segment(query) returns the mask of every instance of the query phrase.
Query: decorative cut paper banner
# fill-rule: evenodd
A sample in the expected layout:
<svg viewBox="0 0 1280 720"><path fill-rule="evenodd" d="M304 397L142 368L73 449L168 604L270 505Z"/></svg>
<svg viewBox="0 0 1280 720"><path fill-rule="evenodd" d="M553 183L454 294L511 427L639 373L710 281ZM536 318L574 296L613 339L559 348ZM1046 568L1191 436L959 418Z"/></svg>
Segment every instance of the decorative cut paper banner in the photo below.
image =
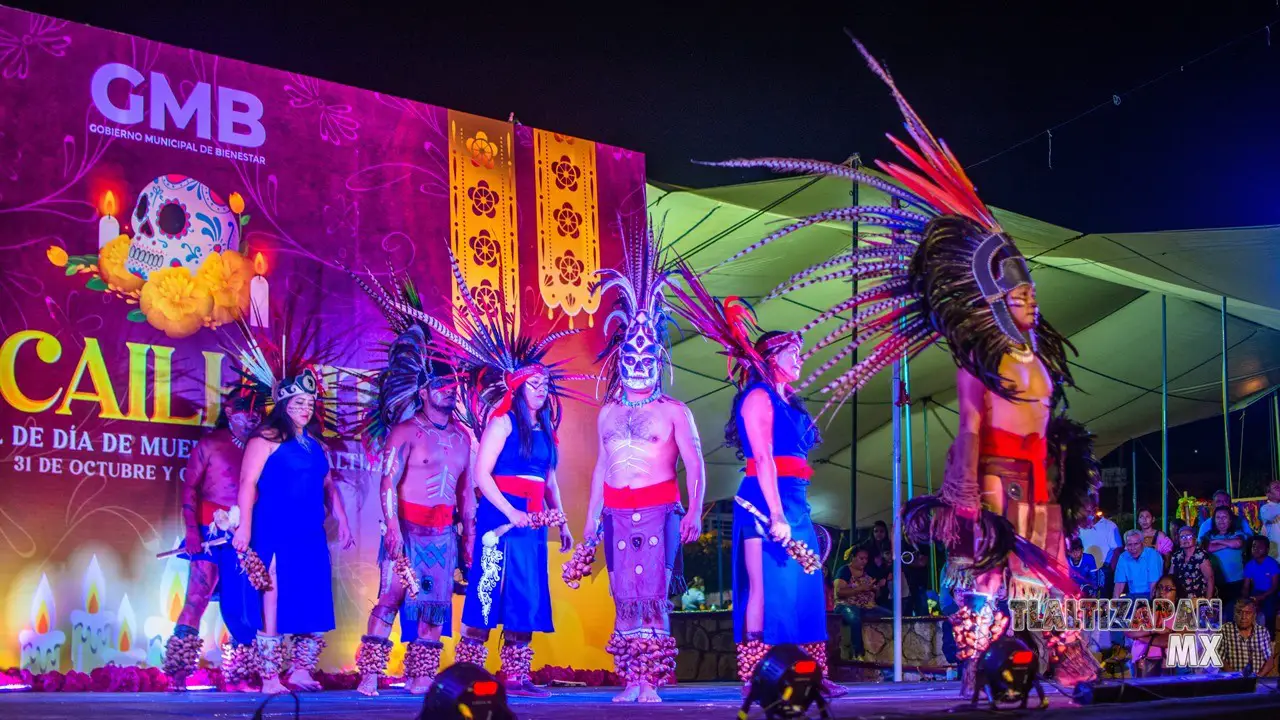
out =
<svg viewBox="0 0 1280 720"><path fill-rule="evenodd" d="M570 317L570 328L575 317L585 309L591 326L601 299L588 291L590 279L600 267L600 245L596 158L596 146L593 142L535 129L534 134L534 152L537 168L539 279L542 298L548 309L548 317L553 317L555 307Z"/></svg>
<svg viewBox="0 0 1280 720"><path fill-rule="evenodd" d="M486 312L504 312L519 321L519 291L515 172L511 125L504 122L449 110L449 148L451 247L476 302ZM455 283L453 298L455 310L462 308L462 298Z"/></svg>

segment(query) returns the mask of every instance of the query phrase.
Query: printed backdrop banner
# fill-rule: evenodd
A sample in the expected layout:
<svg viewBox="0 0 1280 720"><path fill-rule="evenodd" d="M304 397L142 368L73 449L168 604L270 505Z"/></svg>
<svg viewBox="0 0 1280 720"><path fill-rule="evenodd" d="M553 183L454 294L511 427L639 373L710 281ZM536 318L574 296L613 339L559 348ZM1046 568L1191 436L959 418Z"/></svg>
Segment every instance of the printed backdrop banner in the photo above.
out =
<svg viewBox="0 0 1280 720"><path fill-rule="evenodd" d="M156 665L183 603L188 563L154 557L181 539L180 488L189 452L220 412L220 391L235 379L219 339L242 312L269 331L283 310L320 319L320 340L342 349L341 366L325 368L328 392L348 392L354 370L369 368L388 333L382 318L343 268L368 269L385 280L391 267L414 278L431 310L447 312L456 296L445 253L452 246L480 305L518 312L531 326L588 328L561 351L585 370L604 342L587 287L593 271L620 261L619 220L638 219L645 208L642 154L0 7L0 481L0 666L87 671L109 662ZM338 618L321 666L348 669L377 592L378 482L358 441L332 456L358 545L353 551L331 545ZM550 562L557 634L535 639L538 663L605 668L612 612L604 577L571 592L558 579L563 556L553 550ZM559 475L572 527L582 528L595 441L563 451ZM594 408L569 402L560 437L591 439L594 433ZM214 603L200 627L211 663L224 632Z"/></svg>

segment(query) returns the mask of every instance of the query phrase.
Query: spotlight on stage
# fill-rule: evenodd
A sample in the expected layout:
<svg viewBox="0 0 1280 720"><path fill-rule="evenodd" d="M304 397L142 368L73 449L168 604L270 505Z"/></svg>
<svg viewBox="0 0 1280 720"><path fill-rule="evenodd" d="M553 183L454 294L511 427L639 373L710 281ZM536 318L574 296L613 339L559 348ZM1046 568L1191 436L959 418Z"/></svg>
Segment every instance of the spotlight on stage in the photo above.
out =
<svg viewBox="0 0 1280 720"><path fill-rule="evenodd" d="M440 672L425 697L419 720L517 720L513 712L509 709L504 686L491 674L481 667L468 663L457 663Z"/></svg>
<svg viewBox="0 0 1280 720"><path fill-rule="evenodd" d="M976 706L979 691L985 688L991 708L996 709L1015 704L1026 709L1030 692L1035 689L1041 708L1047 707L1047 700L1037 676L1039 664L1038 654L1028 644L1015 637L1005 637L993 643L979 660L977 681L973 701Z"/></svg>
<svg viewBox="0 0 1280 720"><path fill-rule="evenodd" d="M788 644L774 647L758 663L750 683L749 692L738 715L740 719L745 720L752 704L759 703L767 720L778 720L806 717L806 713L811 705L817 704L821 718L830 718L825 701L821 694L822 676L816 661L797 646Z"/></svg>

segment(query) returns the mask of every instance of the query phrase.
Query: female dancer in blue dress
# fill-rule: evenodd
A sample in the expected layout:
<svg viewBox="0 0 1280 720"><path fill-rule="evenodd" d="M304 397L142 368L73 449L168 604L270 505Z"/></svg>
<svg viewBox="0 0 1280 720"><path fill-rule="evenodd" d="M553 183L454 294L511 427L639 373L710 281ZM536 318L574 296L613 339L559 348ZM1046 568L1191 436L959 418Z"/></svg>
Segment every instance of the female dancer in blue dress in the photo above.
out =
<svg viewBox="0 0 1280 720"><path fill-rule="evenodd" d="M292 672L287 683L300 690L318 690L320 686L312 675L323 647L322 634L335 628L330 557L325 528L327 496L338 525L338 542L345 549L354 546L340 493L329 475L330 464L321 439L321 427L315 409L319 383L310 369L282 382L273 390L274 407L246 445L239 493L240 523L232 542L239 553L252 548L269 570L270 588L262 594L262 608L256 641L264 693L288 692L278 677L283 664L282 633L293 636Z"/></svg>
<svg viewBox="0 0 1280 720"><path fill-rule="evenodd" d="M553 632L547 569L547 528L531 528L530 514L545 510L563 510L556 477L557 447L555 432L560 421L562 398L587 399L586 395L563 386L566 381L595 378L562 372L561 362L544 361L555 342L581 330L563 330L539 339L521 334L508 315L482 311L473 299L455 259L449 254L462 305L448 324L415 307L392 300L393 309L426 324L432 331L430 349L462 370L478 392L468 393L470 416L484 419L472 474L481 495L474 524L474 548L462 618L463 636L455 650L455 661L484 665L487 658L486 642L492 628L502 625L504 640L500 661L508 695L543 697L548 693L533 684L530 675L533 653L529 645L533 632ZM566 524L559 525L561 553L570 552L574 542Z"/></svg>
<svg viewBox="0 0 1280 720"><path fill-rule="evenodd" d="M695 271L681 261L675 267L684 287L673 283L673 310L703 335L723 345L731 382L739 389L726 430L726 445L738 449L747 469L737 492L733 525L733 602L739 677L747 688L758 662L772 645L797 644L818 662L823 674L823 692L832 697L845 694L845 689L827 680L825 593L821 573L806 573L804 567L788 554L783 544L794 538L816 549L818 542L806 495L812 472L807 463L807 452L820 441L816 425L789 385L800 377L802 338L798 332L765 331L753 344L749 337L758 327L751 309L734 296L720 303L706 291ZM742 505L743 501L769 520L767 527Z"/></svg>

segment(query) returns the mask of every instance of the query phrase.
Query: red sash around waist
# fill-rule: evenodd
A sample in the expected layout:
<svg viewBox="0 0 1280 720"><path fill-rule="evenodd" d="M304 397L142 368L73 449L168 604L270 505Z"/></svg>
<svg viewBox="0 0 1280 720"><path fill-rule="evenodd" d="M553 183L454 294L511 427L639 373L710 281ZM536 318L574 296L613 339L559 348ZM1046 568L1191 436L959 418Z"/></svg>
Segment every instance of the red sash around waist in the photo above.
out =
<svg viewBox="0 0 1280 720"><path fill-rule="evenodd" d="M778 477L793 477L808 481L814 472L807 462L807 458L791 456L775 456L774 460ZM756 465L754 459L747 459L745 475L750 476L757 476Z"/></svg>
<svg viewBox="0 0 1280 720"><path fill-rule="evenodd" d="M1049 500L1046 467L1047 459L1047 443L1046 438L1038 434L1023 436L999 428L983 427L980 436L980 455L1027 461L1031 465L1032 483L1031 501L1037 503L1047 503Z"/></svg>
<svg viewBox="0 0 1280 720"><path fill-rule="evenodd" d="M454 506L445 504L435 505L423 505L409 502L401 499L399 503L399 510L401 519L414 525L431 528L445 528L452 525Z"/></svg>
<svg viewBox="0 0 1280 720"><path fill-rule="evenodd" d="M229 512L230 507L214 503L202 501L200 505L199 524L203 526L212 526L214 523L214 514L220 510Z"/></svg>
<svg viewBox="0 0 1280 720"><path fill-rule="evenodd" d="M680 496L678 483L672 479L667 481L641 488L615 488L605 484L604 489L604 507L612 509L636 509L676 503L680 503Z"/></svg>
<svg viewBox="0 0 1280 720"><path fill-rule="evenodd" d="M526 512L539 512L544 508L545 481L516 476L504 476L500 475L493 478L500 492L523 498L527 501Z"/></svg>

